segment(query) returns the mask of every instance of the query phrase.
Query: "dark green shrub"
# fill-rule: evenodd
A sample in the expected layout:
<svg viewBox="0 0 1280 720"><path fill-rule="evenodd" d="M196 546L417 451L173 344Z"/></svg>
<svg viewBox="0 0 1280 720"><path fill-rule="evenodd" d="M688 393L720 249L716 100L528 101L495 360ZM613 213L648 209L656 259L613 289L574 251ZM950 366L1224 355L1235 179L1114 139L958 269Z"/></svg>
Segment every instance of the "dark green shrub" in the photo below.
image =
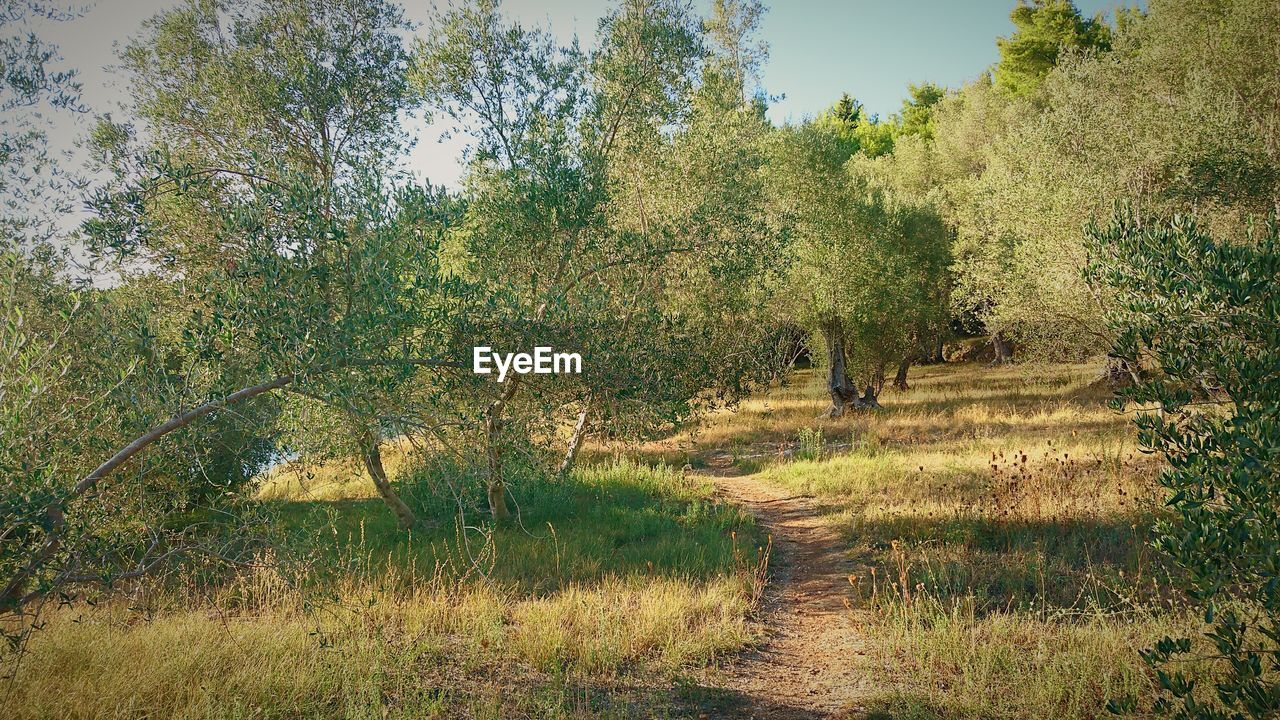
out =
<svg viewBox="0 0 1280 720"><path fill-rule="evenodd" d="M1280 240L1275 220L1236 243L1216 241L1188 218L1150 224L1123 214L1107 229L1091 228L1091 263L1085 275L1107 306L1115 357L1143 370L1135 384L1119 392L1115 403L1145 408L1136 419L1143 448L1163 455L1169 464L1158 480L1168 491L1169 515L1155 526L1153 542L1175 566L1182 591L1204 611L1204 638L1163 638L1143 656L1154 667L1161 694L1154 710L1179 719L1275 718L1280 712L1280 373ZM1203 660L1214 687L1184 669L1189 659ZM1113 704L1113 709L1134 708L1129 701Z"/></svg>

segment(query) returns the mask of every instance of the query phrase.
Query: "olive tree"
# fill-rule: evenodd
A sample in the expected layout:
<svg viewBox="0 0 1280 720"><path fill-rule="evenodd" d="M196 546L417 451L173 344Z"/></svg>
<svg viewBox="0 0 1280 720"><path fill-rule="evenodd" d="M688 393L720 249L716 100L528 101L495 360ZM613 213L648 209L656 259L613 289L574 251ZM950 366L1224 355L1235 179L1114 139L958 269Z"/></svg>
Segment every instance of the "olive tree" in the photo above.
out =
<svg viewBox="0 0 1280 720"><path fill-rule="evenodd" d="M405 143L397 115L413 104L407 81L408 57L401 34L408 27L399 8L382 0L215 2L192 0L149 19L142 35L122 50L122 64L131 84L127 122L102 121L94 136L101 159L117 174L118 187L100 196L99 231L114 218L145 215L145 233L118 233L108 241L117 269L130 283L170 283L242 261L235 233L222 232L227 210L245 196L301 182L317 189L317 210L334 215L332 204L349 191L344 187L392 167ZM271 432L225 448L216 458L238 458L267 441L279 441L314 458L348 452L362 458L366 469L403 524L412 524L411 514L394 493L382 469L379 444L386 432L368 395L359 401L309 403L296 397L278 408L263 403L258 425ZM235 434L239 429L229 416L221 434Z"/></svg>
<svg viewBox="0 0 1280 720"><path fill-rule="evenodd" d="M944 101L937 122L938 146L948 172L948 212L957 229L957 302L976 313L990 330L1012 338L1041 356L1080 358L1104 351L1114 339L1102 320L1103 302L1080 278L1086 259L1083 228L1089 221L1108 216L1117 201L1129 202L1144 213L1195 212L1216 235L1240 237L1247 216L1272 210L1277 200L1277 148L1274 112L1277 90L1272 28L1280 21L1274 3L1246 0L1209 4L1171 0L1152 4L1145 16L1122 13L1105 51L1064 51L1035 83L1035 92L1015 99L985 79L966 88L953 100Z"/></svg>
<svg viewBox="0 0 1280 720"><path fill-rule="evenodd" d="M1275 481L1280 469L1280 249L1280 232L1274 220L1235 241L1213 239L1192 219L1183 216L1168 221L1122 213L1109 227L1090 229L1088 283L1110 296L1106 319L1117 340L1110 351L1129 366L1146 369L1135 384L1119 392L1115 405L1133 404L1141 409L1136 419L1143 450L1160 454L1168 463L1157 479L1167 492L1168 515L1155 525L1153 543L1176 567L1178 587L1205 613L1202 638L1163 638L1143 655L1155 668L1162 695L1154 709L1168 716L1187 719L1270 718L1280 712L1280 528ZM1201 682L1178 663L1191 656L1208 665L1211 690L1201 691ZM1134 709L1133 699L1120 699L1112 707Z"/></svg>
<svg viewBox="0 0 1280 720"><path fill-rule="evenodd" d="M826 343L827 386L832 400L830 413L837 417L850 408L877 407L886 367L919 353L929 326L946 313L943 297L949 235L933 205L883 183L864 155L856 157L846 139L819 122L782 131L768 169L772 203L791 232L788 294L793 315Z"/></svg>
<svg viewBox="0 0 1280 720"><path fill-rule="evenodd" d="M157 303L165 317L183 316L177 339L189 361L180 381L159 398L165 414L138 412L131 403L129 366L114 368L125 393L94 376L86 380L97 393L71 400L53 420L36 422L5 452L16 492L6 509L2 611L15 612L68 585L114 581L146 574L176 556L208 551L231 560L248 551L235 535L201 532L206 523L181 491L166 484L166 458L178 453L186 428L197 429L211 415L278 392L346 412L365 427L437 427L451 422L444 382L423 383L427 397L399 398L404 385L426 373L432 377L458 369L452 320L468 299L466 288L439 271L440 237L435 198L414 187L397 189L374 175L333 188L306 177L255 186L253 194L217 206L215 237L238 250L227 263L167 284ZM68 357L49 356L48 340L35 340L20 330L6 334L6 385L39 400L41 361L58 369L85 365ZM71 458L47 454L70 433L119 416L115 445L99 453L93 444ZM146 214L90 227L102 243L126 245L149 231ZM405 525L415 520L375 465L369 468L381 495ZM43 405L20 402L5 415L6 425L20 426ZM88 368L109 377L116 356L107 351ZM119 334L101 333L100 345L108 350L121 344ZM83 318L73 318L64 332L73 337L83 327ZM53 437L40 429L61 428ZM71 346L53 346L65 355Z"/></svg>
<svg viewBox="0 0 1280 720"><path fill-rule="evenodd" d="M587 429L633 440L693 419L701 410L737 400L752 386L775 376L780 369L776 358L761 354L770 277L778 255L779 239L758 199L763 192L762 168L770 128L763 114L763 104L750 92L767 49L753 39L762 10L757 4L717 3L700 36L689 26L680 35L682 52L699 62L696 74L687 71L658 96L663 110L621 124L607 162L609 200L607 220L612 232L627 232L663 251L642 262L599 275L601 295L615 306L603 314L619 323L618 330L595 335L587 376L581 379L579 410L560 469L568 469ZM606 38L591 64L597 102L612 103L619 92L628 98L644 97L618 78L638 77L652 60L635 34L653 24L638 5L625 5L601 25Z"/></svg>
<svg viewBox="0 0 1280 720"><path fill-rule="evenodd" d="M749 183L726 195L724 186L750 177L751 165L733 167L741 151L717 159L706 144L715 121L701 114L694 103L704 51L698 20L677 2L624 2L601 22L599 50L588 56L575 45L559 48L547 33L508 22L494 2L475 2L439 15L418 51L415 77L430 106L475 137L465 184L468 211L454 237L462 275L486 288L494 301L484 344L510 351L558 340L583 355L586 372L575 379L512 375L496 385L483 413L487 493L494 518L508 514L502 455L555 432L563 407L578 415L561 468L570 466L586 428L648 417L659 423L679 420L696 394L720 381L741 384L739 366L707 342L689 343L733 309L728 302L681 303L692 297L728 298L734 293L711 282L717 278L741 280L754 270L767 228L759 219L715 227L712 217L734 218L750 200ZM745 113L740 87L733 91L732 113ZM695 187L699 190L682 198L671 191ZM694 179L713 180L711 188L697 186ZM713 76L731 88L724 72ZM733 145L726 135L720 148Z"/></svg>

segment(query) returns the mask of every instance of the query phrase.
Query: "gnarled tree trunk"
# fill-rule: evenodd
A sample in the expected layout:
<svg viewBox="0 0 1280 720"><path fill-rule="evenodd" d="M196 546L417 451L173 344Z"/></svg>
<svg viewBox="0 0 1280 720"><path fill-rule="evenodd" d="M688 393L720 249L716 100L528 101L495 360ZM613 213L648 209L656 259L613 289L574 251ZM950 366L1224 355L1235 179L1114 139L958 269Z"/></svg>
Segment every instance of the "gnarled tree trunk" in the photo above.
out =
<svg viewBox="0 0 1280 720"><path fill-rule="evenodd" d="M372 431L364 430L360 436L360 449L361 457L366 469L370 475L380 496L396 517L401 528L409 529L417 526L417 519L411 509L407 506L393 489L385 472L379 447L379 436Z"/></svg>
<svg viewBox="0 0 1280 720"><path fill-rule="evenodd" d="M996 365L1006 364L1012 362L1013 354L1013 350L1007 339L1001 331L996 331L991 338L995 354L995 358L991 364Z"/></svg>
<svg viewBox="0 0 1280 720"><path fill-rule="evenodd" d="M901 360L898 366L893 383L893 386L900 391L905 391L909 389L908 378L908 372L912 362L912 358L909 354Z"/></svg>
<svg viewBox="0 0 1280 720"><path fill-rule="evenodd" d="M827 384L832 401L827 413L831 418L842 417L849 409L858 410L880 408L877 398L884 384L884 367L880 367L873 373L861 395L848 373L843 334L839 329L831 329L823 334L827 342L828 368Z"/></svg>
<svg viewBox="0 0 1280 720"><path fill-rule="evenodd" d="M488 475L486 492L490 513L496 522L506 521L510 515L505 498L505 483L502 469L501 446L501 429L503 422L499 413L491 412L486 415L486 455Z"/></svg>
<svg viewBox="0 0 1280 720"><path fill-rule="evenodd" d="M884 365L879 365L874 371L867 385L866 385L862 396L855 401L854 407L861 409L877 409L881 407L878 401L878 396L883 389L885 382Z"/></svg>
<svg viewBox="0 0 1280 720"><path fill-rule="evenodd" d="M831 399L831 405L828 410L829 416L834 418L843 416L847 408L858 400L858 395L848 375L845 354L843 333L837 328L828 328L824 333L827 350L827 384Z"/></svg>
<svg viewBox="0 0 1280 720"><path fill-rule="evenodd" d="M872 384L865 387L863 395L855 400L851 405L856 409L878 409L882 407L878 402L878 393Z"/></svg>
<svg viewBox="0 0 1280 720"><path fill-rule="evenodd" d="M577 416L573 430L568 443L564 457L557 471L557 477L564 478L571 471L578 453L585 438L588 425L587 421L591 408L591 398L588 397Z"/></svg>
<svg viewBox="0 0 1280 720"><path fill-rule="evenodd" d="M935 335L929 359L929 363L938 364L945 362L944 347L945 335L941 331Z"/></svg>

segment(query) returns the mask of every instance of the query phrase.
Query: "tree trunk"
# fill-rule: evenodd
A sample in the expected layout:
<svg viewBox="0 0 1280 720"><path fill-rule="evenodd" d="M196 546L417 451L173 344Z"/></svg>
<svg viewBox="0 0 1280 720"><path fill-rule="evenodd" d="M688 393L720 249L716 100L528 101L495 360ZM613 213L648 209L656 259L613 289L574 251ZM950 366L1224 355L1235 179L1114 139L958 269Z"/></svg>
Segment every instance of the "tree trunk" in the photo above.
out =
<svg viewBox="0 0 1280 720"><path fill-rule="evenodd" d="M587 421L591 407L591 401L589 397L579 412L563 459L557 471L558 477L563 478L570 472L576 460L577 455L586 436Z"/></svg>
<svg viewBox="0 0 1280 720"><path fill-rule="evenodd" d="M893 383L893 386L900 391L905 391L909 389L908 378L908 372L913 359L908 355L902 359L898 366Z"/></svg>
<svg viewBox="0 0 1280 720"><path fill-rule="evenodd" d="M497 523L502 523L507 521L510 517L510 513L506 503L505 496L506 489L505 482L501 479L493 480L491 479L487 486L487 497L488 503L493 520Z"/></svg>
<svg viewBox="0 0 1280 720"><path fill-rule="evenodd" d="M885 382L884 365L879 365L873 373L869 383L867 384L861 397L856 399L855 407L866 409L876 409L881 407L878 401L878 396L883 389Z"/></svg>
<svg viewBox="0 0 1280 720"><path fill-rule="evenodd" d="M859 398L848 376L842 332L836 329L830 329L824 333L827 349L828 360L827 364L828 376L827 383L832 403L827 414L833 418L843 416L847 407L854 403Z"/></svg>
<svg viewBox="0 0 1280 720"><path fill-rule="evenodd" d="M502 421L499 412L489 412L486 417L486 449L488 476L487 487L487 495L490 512L495 522L502 522L508 519L510 515L505 498L505 485L502 469L501 446L501 429Z"/></svg>
<svg viewBox="0 0 1280 720"><path fill-rule="evenodd" d="M385 472L379 447L379 437L374 433L367 430L361 433L360 442L361 456L366 469L371 477L380 496L396 517L402 528L409 529L417 526L417 519L413 512L401 499L392 487Z"/></svg>
<svg viewBox="0 0 1280 720"><path fill-rule="evenodd" d="M1136 384L1140 379L1141 368L1134 363L1124 359L1108 355L1101 371L1099 379L1103 381L1109 386L1117 389Z"/></svg>
<svg viewBox="0 0 1280 720"><path fill-rule="evenodd" d="M996 365L1006 364L1012 361L1013 350L1001 331L999 331L993 334L991 338L995 353L995 358L991 364Z"/></svg>
<svg viewBox="0 0 1280 720"><path fill-rule="evenodd" d="M828 352L828 387L832 402L828 412L831 418L842 417L848 409L871 409L880 408L877 398L884 384L884 367L880 366L873 373L861 396L849 375L846 362L843 335L838 329L824 333Z"/></svg>
<svg viewBox="0 0 1280 720"><path fill-rule="evenodd" d="M494 522L504 522L511 516L505 499L506 487L502 467L502 438L503 416L506 405L517 391L520 381L518 376L511 379L501 393L486 409L485 422L487 467L488 471L487 492L488 504Z"/></svg>
<svg viewBox="0 0 1280 720"><path fill-rule="evenodd" d="M945 362L944 347L944 342L945 338L944 333L940 332L935 335L932 350L932 354L929 361L934 364L940 364Z"/></svg>
<svg viewBox="0 0 1280 720"><path fill-rule="evenodd" d="M878 402L878 392L874 384L868 384L865 388L863 395L855 399L851 406L860 409L878 409L882 407Z"/></svg>

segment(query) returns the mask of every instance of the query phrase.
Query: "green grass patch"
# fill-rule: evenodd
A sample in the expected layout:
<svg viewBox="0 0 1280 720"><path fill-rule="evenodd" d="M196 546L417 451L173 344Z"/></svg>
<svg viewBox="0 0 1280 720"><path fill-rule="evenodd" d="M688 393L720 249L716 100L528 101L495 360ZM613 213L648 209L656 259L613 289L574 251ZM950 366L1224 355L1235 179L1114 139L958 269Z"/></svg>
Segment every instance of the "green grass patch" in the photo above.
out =
<svg viewBox="0 0 1280 720"><path fill-rule="evenodd" d="M543 595L574 585L599 583L606 578L635 575L703 581L733 573L739 563L755 561L760 538L750 515L737 507L713 500L711 484L704 478L684 475L679 469L620 461L580 468L562 480L533 475L517 479L511 486L518 513L513 521L495 528L478 509L463 515L465 526L459 523L458 505L441 492L428 496L419 490L429 479L410 477L403 495L413 503L424 527L409 532L401 529L380 499L277 503L281 521L290 528L296 551L311 553L315 581L379 575L390 566L408 574L408 581L442 572L457 576L482 569L488 580L522 594ZM463 485L458 489L465 507L478 507L481 490Z"/></svg>
<svg viewBox="0 0 1280 720"><path fill-rule="evenodd" d="M582 468L563 481L525 477L514 487L522 521L493 529L476 516L465 529L443 503L418 503L422 517L434 527L409 533L397 528L389 511L376 500L273 501L289 538L275 561L199 586L190 578L86 608L63 608L49 613L8 693L5 716L15 718L507 718L631 718L641 703L647 716L663 716L673 699L663 688L752 641L750 588L759 537L748 514L714 501L709 484L668 467L612 463Z"/></svg>

